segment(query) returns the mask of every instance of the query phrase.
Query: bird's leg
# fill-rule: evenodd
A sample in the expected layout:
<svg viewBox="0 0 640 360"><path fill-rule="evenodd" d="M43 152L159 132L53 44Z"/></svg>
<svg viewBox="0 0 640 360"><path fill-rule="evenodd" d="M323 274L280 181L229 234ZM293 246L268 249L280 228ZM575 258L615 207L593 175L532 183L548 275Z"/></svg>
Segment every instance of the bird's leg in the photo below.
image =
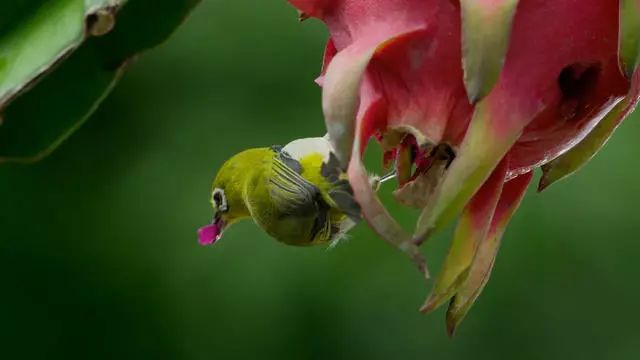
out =
<svg viewBox="0 0 640 360"><path fill-rule="evenodd" d="M369 181L370 184L373 190L377 192L379 189L382 183L386 182L395 178L396 178L396 171L394 170L382 176L374 175L370 176Z"/></svg>
<svg viewBox="0 0 640 360"><path fill-rule="evenodd" d="M397 174L395 170L393 170L380 177L378 181L381 184L389 180L395 179L397 176Z"/></svg>

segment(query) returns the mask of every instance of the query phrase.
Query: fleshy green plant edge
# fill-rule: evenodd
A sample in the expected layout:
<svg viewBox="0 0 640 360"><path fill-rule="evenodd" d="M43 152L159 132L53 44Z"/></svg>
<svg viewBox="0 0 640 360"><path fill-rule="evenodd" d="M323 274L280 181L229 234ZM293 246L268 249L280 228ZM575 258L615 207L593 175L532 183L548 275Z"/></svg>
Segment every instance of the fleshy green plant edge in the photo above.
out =
<svg viewBox="0 0 640 360"><path fill-rule="evenodd" d="M23 18L13 22L14 26L4 29L0 28L0 163L7 162L31 163L40 160L50 154L83 124L91 116L114 87L133 58L140 52L158 45L168 38L200 0L168 0L159 2L151 0L44 0Z"/></svg>

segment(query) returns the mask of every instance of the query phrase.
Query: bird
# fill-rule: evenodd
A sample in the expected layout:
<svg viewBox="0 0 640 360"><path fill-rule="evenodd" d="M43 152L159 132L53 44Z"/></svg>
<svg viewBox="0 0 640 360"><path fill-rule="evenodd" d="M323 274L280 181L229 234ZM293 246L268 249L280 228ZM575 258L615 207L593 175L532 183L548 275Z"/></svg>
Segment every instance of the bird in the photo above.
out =
<svg viewBox="0 0 640 360"><path fill-rule="evenodd" d="M229 158L220 168L213 181L210 201L213 208L213 216L210 224L200 228L198 232L200 245L212 245L221 238L224 231L234 223L250 218L271 237L287 245L306 246L337 243L354 226L361 220L360 207L355 199L346 174L334 153L329 139L325 136L297 139L284 146L272 146L247 149ZM375 188L385 179L375 176L370 181Z"/></svg>

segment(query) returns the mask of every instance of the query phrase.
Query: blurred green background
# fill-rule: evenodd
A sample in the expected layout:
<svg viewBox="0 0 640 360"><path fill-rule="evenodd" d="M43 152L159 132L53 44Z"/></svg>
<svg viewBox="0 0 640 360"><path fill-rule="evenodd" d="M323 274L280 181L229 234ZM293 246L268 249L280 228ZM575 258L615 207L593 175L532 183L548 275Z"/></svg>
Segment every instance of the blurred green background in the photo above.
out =
<svg viewBox="0 0 640 360"><path fill-rule="evenodd" d="M429 290L410 263L361 224L352 234L351 239L333 250L286 247L269 239L249 221L232 227L215 247L203 248L196 243L196 229L210 220L209 182L222 161L239 150L258 145L283 144L294 138L323 135L319 89L311 82L318 72L326 33L318 22L297 23L295 11L283 1L205 1L165 45L142 56L89 123L45 161L32 166L0 165L0 287L0 358L330 359L335 358L364 359L638 359L640 355L640 283L637 279L640 250L638 139L640 128L637 115L626 122L606 148L579 174L539 195L531 191L506 234L491 280L453 340L445 336L444 309L426 317L416 311ZM436 271L448 245L449 234L441 234L426 246L432 269ZM410 212L396 211L408 224Z"/></svg>

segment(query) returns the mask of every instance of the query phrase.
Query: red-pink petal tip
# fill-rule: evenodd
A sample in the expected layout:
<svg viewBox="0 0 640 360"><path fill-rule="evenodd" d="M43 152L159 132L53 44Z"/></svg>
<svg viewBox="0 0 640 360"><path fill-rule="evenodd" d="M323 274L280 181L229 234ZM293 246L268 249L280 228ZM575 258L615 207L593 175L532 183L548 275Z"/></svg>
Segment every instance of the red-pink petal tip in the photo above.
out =
<svg viewBox="0 0 640 360"><path fill-rule="evenodd" d="M209 245L213 245L217 240L219 240L222 234L222 229L220 225L216 223L214 223L201 227L198 231L198 240L199 244L205 246Z"/></svg>

